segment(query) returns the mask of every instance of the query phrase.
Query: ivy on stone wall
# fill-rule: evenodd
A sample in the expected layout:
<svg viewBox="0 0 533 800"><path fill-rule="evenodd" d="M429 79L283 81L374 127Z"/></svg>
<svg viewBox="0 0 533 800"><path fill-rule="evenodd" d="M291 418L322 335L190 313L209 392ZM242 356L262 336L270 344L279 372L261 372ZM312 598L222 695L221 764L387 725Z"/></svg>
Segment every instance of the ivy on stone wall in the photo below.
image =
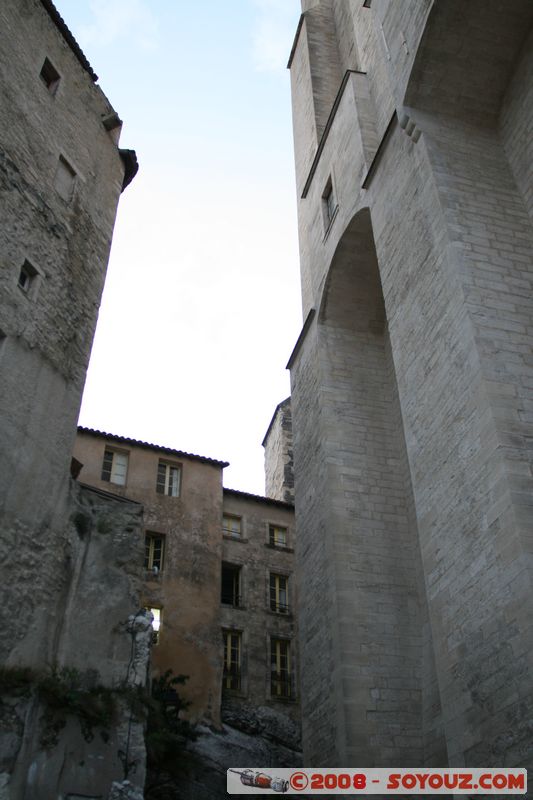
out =
<svg viewBox="0 0 533 800"><path fill-rule="evenodd" d="M109 740L110 731L117 713L118 704L121 700L127 703L132 710L135 717L143 720L147 719L149 698L145 690L128 686L112 688L100 684L98 671L89 669L83 672L73 668L54 666L45 672L41 672L23 667L0 667L0 698L7 697L35 698L41 705L43 710L41 720L42 724L41 745L46 749L51 749L57 744L60 732L65 727L68 717L73 717L78 720L83 737L88 742L92 741L97 730L104 742Z"/></svg>
<svg viewBox="0 0 533 800"><path fill-rule="evenodd" d="M117 690L98 684L98 673L91 669L83 673L73 668L64 667L59 669L54 667L48 674L41 676L36 685L36 693L44 708L43 719L44 727L40 742L46 749L57 744L59 734L66 724L68 716L72 716L78 719L84 739L89 743L94 737L94 731L98 730L104 742L109 741L109 733L116 710Z"/></svg>

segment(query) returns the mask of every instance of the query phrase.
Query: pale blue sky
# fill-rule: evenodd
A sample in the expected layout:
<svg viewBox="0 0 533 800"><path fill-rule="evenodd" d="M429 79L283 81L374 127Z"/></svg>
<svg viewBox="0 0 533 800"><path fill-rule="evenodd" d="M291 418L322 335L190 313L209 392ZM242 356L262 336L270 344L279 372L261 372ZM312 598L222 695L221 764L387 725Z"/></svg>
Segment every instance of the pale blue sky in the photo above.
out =
<svg viewBox="0 0 533 800"><path fill-rule="evenodd" d="M297 235L289 80L286 64L300 12L299 0L194 0L54 0L100 78L99 83L124 121L121 146L137 149L141 171L121 199L109 269L80 420L84 425L230 461L224 485L261 494L264 490L262 439L277 403L289 394L289 377L284 368L301 326Z"/></svg>

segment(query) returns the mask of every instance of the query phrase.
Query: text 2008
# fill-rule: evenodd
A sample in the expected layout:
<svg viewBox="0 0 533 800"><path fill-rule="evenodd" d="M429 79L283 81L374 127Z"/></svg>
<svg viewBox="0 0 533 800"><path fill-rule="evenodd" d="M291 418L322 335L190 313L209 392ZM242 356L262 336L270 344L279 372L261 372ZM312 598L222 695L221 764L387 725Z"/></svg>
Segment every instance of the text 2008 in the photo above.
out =
<svg viewBox="0 0 533 800"><path fill-rule="evenodd" d="M353 788L361 790L366 789L366 778L365 774L357 774L350 775L346 773L337 774L333 773L326 773L324 774L313 774L311 777L311 788L316 790L323 789L348 789Z"/></svg>

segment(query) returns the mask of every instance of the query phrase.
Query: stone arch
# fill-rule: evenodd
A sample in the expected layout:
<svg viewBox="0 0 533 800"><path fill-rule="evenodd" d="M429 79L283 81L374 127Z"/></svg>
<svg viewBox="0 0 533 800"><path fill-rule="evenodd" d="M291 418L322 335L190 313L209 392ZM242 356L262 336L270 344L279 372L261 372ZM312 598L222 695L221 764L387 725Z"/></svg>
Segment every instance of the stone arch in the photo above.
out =
<svg viewBox="0 0 533 800"><path fill-rule="evenodd" d="M314 454L315 485L320 487L321 519L316 521L316 531L305 534L325 541L328 563L305 564L306 578L313 569L327 573L329 600L335 609L331 626L331 655L312 667L316 671L324 670L323 681L333 676L332 700L336 703L335 727L337 763L378 765L381 757L379 745L396 725L413 747L391 745L390 760L399 765L423 762L424 703L428 702L438 709L438 692L433 667L427 671L418 699L405 705L403 690L390 687L408 685L413 669L422 672L422 663L431 651L431 636L428 625L413 497L378 262L369 208L363 208L353 217L339 240L325 281L317 316L320 410L320 450ZM431 745L442 752L442 763L447 763L438 711L432 720ZM305 584L301 596L303 610L308 607ZM303 618L304 629L312 623Z"/></svg>
<svg viewBox="0 0 533 800"><path fill-rule="evenodd" d="M489 0L434 0L415 58L406 90L404 104L426 111L464 117L471 121L496 121L501 108L505 92L514 71L517 60L533 24L533 4L528 0L509 0L505 3Z"/></svg>
<svg viewBox="0 0 533 800"><path fill-rule="evenodd" d="M369 209L365 207L355 214L342 235L335 251L325 282L318 315L319 324L326 325L334 324L352 330L371 330L377 333L382 332L385 324L385 313L375 246Z"/></svg>

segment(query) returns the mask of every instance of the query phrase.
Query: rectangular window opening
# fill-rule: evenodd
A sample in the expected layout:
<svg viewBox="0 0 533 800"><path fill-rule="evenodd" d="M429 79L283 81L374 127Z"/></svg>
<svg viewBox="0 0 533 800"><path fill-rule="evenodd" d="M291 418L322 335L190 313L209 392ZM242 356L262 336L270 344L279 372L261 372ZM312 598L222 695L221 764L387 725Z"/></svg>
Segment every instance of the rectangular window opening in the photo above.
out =
<svg viewBox="0 0 533 800"><path fill-rule="evenodd" d="M324 213L325 226L327 230L332 222L336 212L337 207L332 181L330 176L323 193L322 198Z"/></svg>
<svg viewBox="0 0 533 800"><path fill-rule="evenodd" d="M20 270L18 281L18 285L21 290L27 294L30 295L35 283L37 277L39 273L33 265L27 260L25 260Z"/></svg>
<svg viewBox="0 0 533 800"><path fill-rule="evenodd" d="M270 609L275 612L281 614L289 614L288 593L288 578L287 576L274 573L270 573Z"/></svg>
<svg viewBox="0 0 533 800"><path fill-rule="evenodd" d="M155 575L157 575L162 571L164 562L165 536L161 534L147 532L145 535L145 555L144 566L145 570L149 571Z"/></svg>
<svg viewBox="0 0 533 800"><path fill-rule="evenodd" d="M230 605L234 607L238 607L242 606L241 588L241 567L235 565L224 563L222 564L221 587L221 603L225 605Z"/></svg>
<svg viewBox="0 0 533 800"><path fill-rule="evenodd" d="M224 534L233 538L240 538L242 534L242 518L234 515L223 514L223 532Z"/></svg>
<svg viewBox="0 0 533 800"><path fill-rule="evenodd" d="M128 464L128 454L108 449L105 449L102 467L101 480L123 486L126 486L126 479Z"/></svg>
<svg viewBox="0 0 533 800"><path fill-rule="evenodd" d="M287 547L287 528L281 526L273 525L269 525L269 542L271 546L276 547Z"/></svg>
<svg viewBox="0 0 533 800"><path fill-rule="evenodd" d="M179 497L181 488L181 465L169 463L159 460L158 467L156 489L157 493L172 497Z"/></svg>
<svg viewBox="0 0 533 800"><path fill-rule="evenodd" d="M60 83L60 76L56 69L47 57L45 59L41 69L40 76L49 91L54 96Z"/></svg>
<svg viewBox="0 0 533 800"><path fill-rule="evenodd" d="M223 689L233 691L241 691L241 652L242 636L240 632L232 631L223 631L224 649L223 688Z"/></svg>
<svg viewBox="0 0 533 800"><path fill-rule="evenodd" d="M273 638L271 640L271 695L275 697L288 699L293 697L291 674L290 647L290 642L284 639Z"/></svg>
<svg viewBox="0 0 533 800"><path fill-rule="evenodd" d="M153 607L145 606L145 609L151 612L153 616L152 627L153 630L152 635L152 644L157 645L159 642L161 628L162 618L162 607Z"/></svg>

